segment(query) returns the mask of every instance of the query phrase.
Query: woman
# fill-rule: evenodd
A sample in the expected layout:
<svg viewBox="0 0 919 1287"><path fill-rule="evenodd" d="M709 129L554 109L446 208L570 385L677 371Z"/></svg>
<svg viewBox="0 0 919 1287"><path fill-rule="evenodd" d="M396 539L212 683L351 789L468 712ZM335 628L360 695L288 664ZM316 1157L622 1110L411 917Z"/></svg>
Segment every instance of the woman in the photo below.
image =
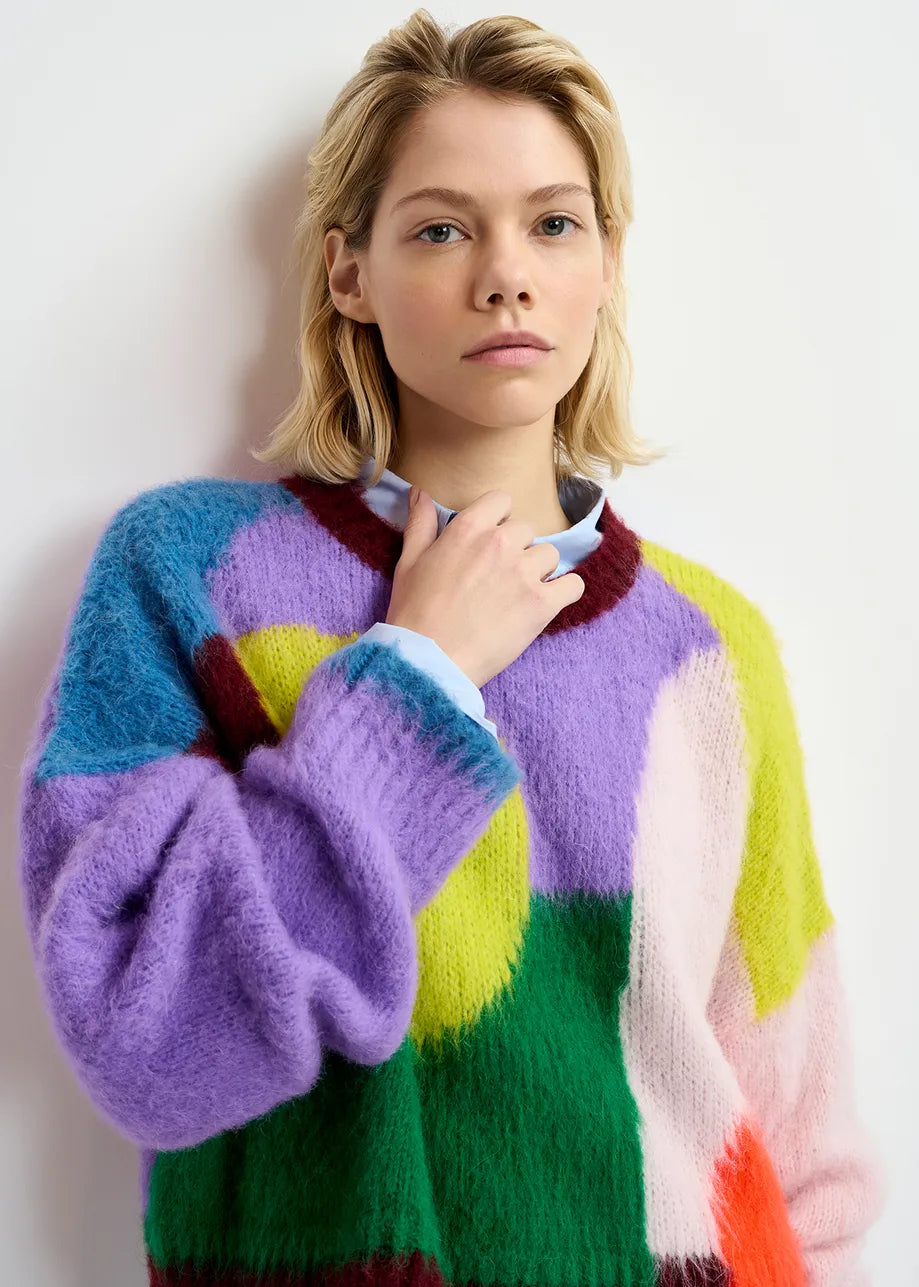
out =
<svg viewBox="0 0 919 1287"><path fill-rule="evenodd" d="M881 1205L881 1166L855 1115L835 933L812 840L800 745L777 642L760 609L714 572L633 533L612 509L593 473L654 460L630 434L622 245L632 213L628 160L615 106L603 81L568 42L516 17L486 18L448 38L423 9L373 47L330 111L315 151L299 239L303 286L300 396L258 457L294 467L276 482L194 479L145 491L116 513L95 551L34 735L23 777L20 862L30 934L54 1027L97 1109L140 1148L145 1245L151 1284L303 1283L318 1272L331 1281L854 1285L862 1236Z"/></svg>

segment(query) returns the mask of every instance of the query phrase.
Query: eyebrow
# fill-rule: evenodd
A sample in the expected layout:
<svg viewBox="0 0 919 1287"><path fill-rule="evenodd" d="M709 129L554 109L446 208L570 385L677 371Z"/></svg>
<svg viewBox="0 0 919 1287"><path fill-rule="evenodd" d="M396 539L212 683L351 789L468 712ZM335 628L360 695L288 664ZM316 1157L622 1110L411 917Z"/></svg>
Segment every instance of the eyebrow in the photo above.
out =
<svg viewBox="0 0 919 1287"><path fill-rule="evenodd" d="M466 208L475 208L478 204L474 195L465 191L439 186L428 186L414 191L403 197L392 206L390 215L409 203L422 200L435 201ZM553 200L558 197L580 195L593 199L591 191L580 184L569 182L545 185L529 193L525 198L526 203L534 204Z"/></svg>

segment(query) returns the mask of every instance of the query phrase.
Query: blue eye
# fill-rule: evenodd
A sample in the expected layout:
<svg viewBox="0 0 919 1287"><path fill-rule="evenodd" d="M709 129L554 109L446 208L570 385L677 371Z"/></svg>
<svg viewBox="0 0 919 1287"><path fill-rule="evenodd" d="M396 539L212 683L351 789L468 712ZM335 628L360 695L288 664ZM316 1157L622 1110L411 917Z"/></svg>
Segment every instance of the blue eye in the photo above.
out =
<svg viewBox="0 0 919 1287"><path fill-rule="evenodd" d="M423 234L433 229L452 228L459 232L460 230L456 225L448 221L442 221L435 223L429 224L416 235L415 239L420 240ZM548 223L569 222L577 229L582 229L580 223L572 217L563 215L552 215L544 218L541 223ZM560 236L551 236L547 239L561 240L568 239L564 234ZM451 243L443 241L434 241L427 244L446 245ZM569 232L568 237L575 235Z"/></svg>

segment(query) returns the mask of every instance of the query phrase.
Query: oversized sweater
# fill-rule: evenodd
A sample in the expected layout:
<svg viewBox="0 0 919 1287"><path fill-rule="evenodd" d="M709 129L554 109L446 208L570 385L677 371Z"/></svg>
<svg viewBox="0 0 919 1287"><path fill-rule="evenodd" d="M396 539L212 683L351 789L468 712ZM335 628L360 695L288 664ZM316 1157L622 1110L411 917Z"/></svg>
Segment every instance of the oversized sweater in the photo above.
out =
<svg viewBox="0 0 919 1287"><path fill-rule="evenodd" d="M594 548L576 564L586 588L481 693L495 736L394 645L361 637L386 615L403 533L369 506L357 480L333 486L295 475L269 482L194 478L143 491L115 513L94 551L39 710L21 775L19 872L37 973L56 1035L98 1113L139 1148L143 1243L152 1287L332 1287L465 1284L547 1287L865 1287L860 1246L885 1194L881 1162L856 1113L836 933L812 836L801 749L778 641L758 606L712 570L633 532L603 498Z"/></svg>

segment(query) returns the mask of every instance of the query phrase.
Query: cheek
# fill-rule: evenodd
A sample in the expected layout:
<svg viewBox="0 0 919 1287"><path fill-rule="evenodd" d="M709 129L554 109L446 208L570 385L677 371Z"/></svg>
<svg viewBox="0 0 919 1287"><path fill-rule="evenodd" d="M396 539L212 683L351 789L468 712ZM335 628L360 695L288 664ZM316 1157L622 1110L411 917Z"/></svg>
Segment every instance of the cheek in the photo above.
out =
<svg viewBox="0 0 919 1287"><path fill-rule="evenodd" d="M559 325L559 329L575 347L591 346L596 328L600 303L600 289L595 277L576 276L571 278L565 289L553 293L554 306L552 310Z"/></svg>
<svg viewBox="0 0 919 1287"><path fill-rule="evenodd" d="M599 277L592 267L589 271L585 270L573 271L566 278L559 282L557 289L553 289L553 297L562 308L571 316L588 316L596 308L599 289Z"/></svg>
<svg viewBox="0 0 919 1287"><path fill-rule="evenodd" d="M446 341L455 340L457 319L461 313L458 304L443 282L439 283L428 275L418 275L386 283L384 318L388 324L389 340L394 350L416 354L431 353Z"/></svg>
<svg viewBox="0 0 919 1287"><path fill-rule="evenodd" d="M397 377L417 394L439 404L447 403L463 414L474 414L471 405L463 401L476 386L470 382L461 362L461 351L469 337L470 323L463 324L464 310L460 282L448 281L448 274L427 268L424 273L389 273L384 284L376 278L376 303L387 357ZM480 322L476 333L484 329Z"/></svg>

